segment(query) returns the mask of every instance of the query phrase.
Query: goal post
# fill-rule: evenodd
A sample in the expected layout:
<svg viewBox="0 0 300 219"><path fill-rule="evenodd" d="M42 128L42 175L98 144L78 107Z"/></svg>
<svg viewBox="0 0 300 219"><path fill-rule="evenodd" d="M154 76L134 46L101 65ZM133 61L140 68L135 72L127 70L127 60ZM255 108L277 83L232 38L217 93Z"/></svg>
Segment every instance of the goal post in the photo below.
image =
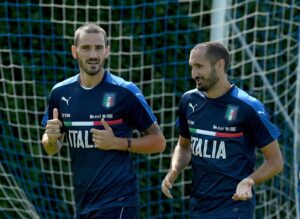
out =
<svg viewBox="0 0 300 219"><path fill-rule="evenodd" d="M66 143L58 155L48 156L42 148L41 139L44 129L40 124L48 103L49 93L54 84L78 73L77 63L73 60L70 49L73 42L73 35L77 27L88 22L97 23L107 31L111 52L106 66L111 72L128 80L135 82L142 91L158 119L159 124L167 140L167 147L164 153L148 155L132 154L140 189L140 209L139 218L187 218L191 183L191 169L189 165L175 182L173 200L168 200L161 192L160 185L169 168L171 156L178 137L178 131L175 124L178 104L182 94L195 86L188 64L189 52L198 43L211 40L219 40L225 43L231 53L231 64L228 74L231 81L262 101L269 111L272 121L279 126L282 134L279 140L284 159L284 171L270 180L256 187L257 204L255 213L257 218L299 218L299 145L300 73L299 0L264 1L246 0L208 1L191 0L153 1L107 0L88 1L50 0L28 1L4 0L0 3L0 204L0 218L73 218L75 211L69 151ZM264 162L261 153L257 150L257 164Z"/></svg>

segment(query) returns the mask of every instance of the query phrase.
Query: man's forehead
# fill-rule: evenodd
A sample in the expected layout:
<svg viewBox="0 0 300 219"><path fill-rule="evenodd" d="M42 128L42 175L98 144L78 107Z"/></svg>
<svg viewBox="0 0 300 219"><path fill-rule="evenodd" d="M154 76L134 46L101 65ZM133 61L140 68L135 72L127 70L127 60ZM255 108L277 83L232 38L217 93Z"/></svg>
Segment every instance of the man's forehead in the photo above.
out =
<svg viewBox="0 0 300 219"><path fill-rule="evenodd" d="M97 44L104 45L105 43L104 35L101 33L90 33L82 32L79 37L78 44L78 45L85 44Z"/></svg>
<svg viewBox="0 0 300 219"><path fill-rule="evenodd" d="M207 49L203 48L202 49L196 48L198 49L193 49L191 52L189 62L201 62L199 61L205 59L205 50Z"/></svg>
<svg viewBox="0 0 300 219"><path fill-rule="evenodd" d="M197 47L193 49L192 48L191 55L193 54L194 55L200 56L204 56L206 52L207 48L204 46L199 46Z"/></svg>

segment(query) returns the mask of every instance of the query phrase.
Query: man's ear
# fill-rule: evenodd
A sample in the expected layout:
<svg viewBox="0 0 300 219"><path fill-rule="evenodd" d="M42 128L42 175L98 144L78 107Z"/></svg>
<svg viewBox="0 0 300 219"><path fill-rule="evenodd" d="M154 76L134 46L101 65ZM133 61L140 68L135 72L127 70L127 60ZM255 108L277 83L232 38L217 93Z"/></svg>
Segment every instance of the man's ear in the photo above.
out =
<svg viewBox="0 0 300 219"><path fill-rule="evenodd" d="M75 45L72 45L71 49L73 58L76 59L77 59L77 50L76 52L77 48Z"/></svg>
<svg viewBox="0 0 300 219"><path fill-rule="evenodd" d="M220 59L216 64L215 66L217 70L218 71L222 71L223 72L224 71L225 63L224 59Z"/></svg>
<svg viewBox="0 0 300 219"><path fill-rule="evenodd" d="M109 57L110 53L110 46L107 46L106 49L105 59L107 59Z"/></svg>

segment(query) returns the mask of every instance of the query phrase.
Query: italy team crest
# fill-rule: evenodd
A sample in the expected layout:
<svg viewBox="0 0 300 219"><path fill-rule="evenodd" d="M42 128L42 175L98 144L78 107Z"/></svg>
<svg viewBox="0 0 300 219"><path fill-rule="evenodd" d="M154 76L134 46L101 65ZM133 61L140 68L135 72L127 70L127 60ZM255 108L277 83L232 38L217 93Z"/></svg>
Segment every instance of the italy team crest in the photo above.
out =
<svg viewBox="0 0 300 219"><path fill-rule="evenodd" d="M107 107L105 108L109 108L115 105L115 93L104 93L103 101L102 102L102 106Z"/></svg>
<svg viewBox="0 0 300 219"><path fill-rule="evenodd" d="M239 107L234 105L228 105L225 113L225 119L230 122L234 121L235 120L236 120L238 112Z"/></svg>

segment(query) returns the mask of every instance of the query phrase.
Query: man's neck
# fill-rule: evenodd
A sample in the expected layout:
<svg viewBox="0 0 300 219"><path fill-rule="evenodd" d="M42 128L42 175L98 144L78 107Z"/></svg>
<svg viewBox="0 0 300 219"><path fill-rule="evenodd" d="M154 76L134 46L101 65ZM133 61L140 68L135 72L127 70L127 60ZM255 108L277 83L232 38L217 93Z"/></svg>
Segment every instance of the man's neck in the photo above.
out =
<svg viewBox="0 0 300 219"><path fill-rule="evenodd" d="M88 88L92 88L94 87L102 81L104 74L104 70L102 67L102 70L96 74L94 75L90 75L84 72L80 72L80 83L83 87Z"/></svg>
<svg viewBox="0 0 300 219"><path fill-rule="evenodd" d="M231 89L232 85L228 80L224 80L222 81L221 81L213 86L210 90L206 92L206 96L209 98L217 98L223 96L225 94Z"/></svg>

